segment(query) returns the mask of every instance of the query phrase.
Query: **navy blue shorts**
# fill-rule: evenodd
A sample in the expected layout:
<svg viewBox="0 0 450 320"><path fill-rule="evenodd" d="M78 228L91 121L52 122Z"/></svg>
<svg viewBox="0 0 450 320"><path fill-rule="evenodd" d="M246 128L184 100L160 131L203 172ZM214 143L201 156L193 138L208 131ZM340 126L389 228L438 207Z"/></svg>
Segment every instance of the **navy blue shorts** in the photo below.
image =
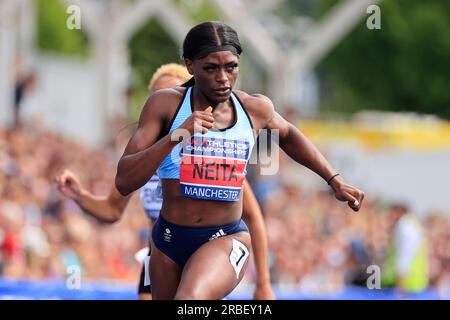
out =
<svg viewBox="0 0 450 320"><path fill-rule="evenodd" d="M179 266L183 268L187 261L194 252L206 242L228 235L237 233L243 231L248 232L248 228L242 219L232 223L222 225L207 227L193 227L176 225L167 221L160 215L153 227L152 234L152 238L155 246L162 252L171 259Z"/></svg>

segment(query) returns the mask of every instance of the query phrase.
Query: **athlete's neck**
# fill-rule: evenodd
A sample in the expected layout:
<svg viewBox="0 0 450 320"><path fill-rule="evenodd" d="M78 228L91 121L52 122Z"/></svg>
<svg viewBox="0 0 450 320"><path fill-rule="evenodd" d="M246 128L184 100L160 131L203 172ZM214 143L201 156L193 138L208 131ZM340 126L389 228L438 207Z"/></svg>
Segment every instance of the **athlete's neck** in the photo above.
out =
<svg viewBox="0 0 450 320"><path fill-rule="evenodd" d="M214 109L212 110L220 109L228 107L232 107L229 98L227 101L223 102L217 102L213 101L206 96L198 87L195 86L192 88L193 92L193 99L192 103L193 103L192 107L194 111L203 111L210 106Z"/></svg>

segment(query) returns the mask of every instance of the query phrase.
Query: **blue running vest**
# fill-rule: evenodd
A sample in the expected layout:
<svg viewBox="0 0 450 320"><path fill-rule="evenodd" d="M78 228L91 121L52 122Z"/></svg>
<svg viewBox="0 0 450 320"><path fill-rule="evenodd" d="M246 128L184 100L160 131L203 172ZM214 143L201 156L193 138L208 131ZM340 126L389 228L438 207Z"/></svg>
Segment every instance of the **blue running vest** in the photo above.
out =
<svg viewBox="0 0 450 320"><path fill-rule="evenodd" d="M210 130L205 134L197 133L190 137L189 141L184 141L173 148L171 152L163 161L157 171L159 179L180 179L180 193L184 196L199 199L227 201L239 201L242 187L246 173L246 168L255 140L252 124L250 118L236 95L232 92L231 97L235 112L235 122L229 128L218 130ZM193 113L192 100L192 86L186 90L169 130L171 132L180 127L183 122Z"/></svg>

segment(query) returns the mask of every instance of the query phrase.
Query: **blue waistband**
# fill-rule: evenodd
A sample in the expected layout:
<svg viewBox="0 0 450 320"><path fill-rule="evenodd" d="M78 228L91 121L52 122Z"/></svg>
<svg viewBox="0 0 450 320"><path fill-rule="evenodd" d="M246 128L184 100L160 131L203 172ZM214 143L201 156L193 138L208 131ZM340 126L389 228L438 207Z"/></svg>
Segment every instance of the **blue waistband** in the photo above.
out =
<svg viewBox="0 0 450 320"><path fill-rule="evenodd" d="M200 246L209 241L228 235L243 231L248 232L248 228L242 219L236 221L231 223L214 226L202 227L183 226L172 223L166 220L160 215L154 226L153 225L152 236L153 240L156 247L181 267L183 267L189 258Z"/></svg>

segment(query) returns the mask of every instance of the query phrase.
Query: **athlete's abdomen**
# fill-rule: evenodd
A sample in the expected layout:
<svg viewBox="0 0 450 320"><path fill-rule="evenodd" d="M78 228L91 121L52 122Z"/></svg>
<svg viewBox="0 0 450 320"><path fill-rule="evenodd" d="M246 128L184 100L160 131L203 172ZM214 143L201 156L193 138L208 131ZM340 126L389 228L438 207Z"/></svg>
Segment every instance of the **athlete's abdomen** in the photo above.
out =
<svg viewBox="0 0 450 320"><path fill-rule="evenodd" d="M242 215L242 201L228 201L198 199L187 197L180 194L180 184L178 179L161 179L163 190L163 204L161 213L165 219L175 224L187 226L209 226L237 221Z"/></svg>

